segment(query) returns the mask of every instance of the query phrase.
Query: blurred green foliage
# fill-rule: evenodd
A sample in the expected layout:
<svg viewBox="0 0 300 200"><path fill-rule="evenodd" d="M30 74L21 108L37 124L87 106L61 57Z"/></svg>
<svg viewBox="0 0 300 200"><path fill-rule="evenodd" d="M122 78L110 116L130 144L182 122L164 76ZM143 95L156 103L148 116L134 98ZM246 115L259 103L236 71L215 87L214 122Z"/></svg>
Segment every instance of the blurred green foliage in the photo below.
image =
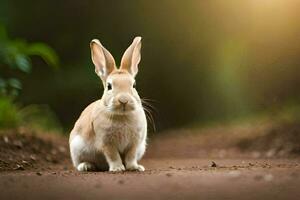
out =
<svg viewBox="0 0 300 200"><path fill-rule="evenodd" d="M49 131L57 133L62 133L62 127L55 113L46 105L31 105L23 107L19 106L13 99L12 97L6 96L0 96L0 129L7 129L12 128L25 127L28 129L32 130L46 132L44 131Z"/></svg>
<svg viewBox="0 0 300 200"><path fill-rule="evenodd" d="M15 128L19 125L21 118L20 114L18 111L19 109L17 105L13 103L12 99L9 97L0 97L0 129L5 128Z"/></svg>
<svg viewBox="0 0 300 200"><path fill-rule="evenodd" d="M29 43L22 39L12 39L8 36L4 25L0 24L0 67L1 71L8 70L19 70L26 73L30 73L32 68L32 64L31 57L34 56L38 56L42 58L48 65L54 67L52 68L57 68L59 62L58 57L53 49L47 45L43 43ZM0 94L4 95L13 96L17 96L19 92L22 88L22 84L19 79L14 77L6 78L0 76Z"/></svg>
<svg viewBox="0 0 300 200"><path fill-rule="evenodd" d="M21 127L22 126L28 127L31 129L35 130L52 131L56 133L62 133L63 131L62 126L57 117L55 113L50 109L48 105L29 105L19 110L19 113L22 119Z"/></svg>
<svg viewBox="0 0 300 200"><path fill-rule="evenodd" d="M43 59L46 63L48 65L56 69L58 68L59 60L55 51L50 47L44 43L29 43L22 39L11 39L8 35L4 25L0 24L0 68L2 73L0 75L0 128L16 128L21 126L25 126L31 129L56 130L61 132L61 126L58 121L56 115L50 110L48 106L32 105L22 108L17 104L16 98L22 88L22 83L17 77L19 71L28 74L32 71L32 57L37 56Z"/></svg>

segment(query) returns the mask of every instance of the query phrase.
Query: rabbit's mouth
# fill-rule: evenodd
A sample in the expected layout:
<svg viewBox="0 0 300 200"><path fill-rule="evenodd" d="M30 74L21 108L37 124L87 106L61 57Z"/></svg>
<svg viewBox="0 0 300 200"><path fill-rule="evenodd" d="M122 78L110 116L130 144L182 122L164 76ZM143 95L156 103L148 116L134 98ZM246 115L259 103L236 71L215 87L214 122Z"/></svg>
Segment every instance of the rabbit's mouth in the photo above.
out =
<svg viewBox="0 0 300 200"><path fill-rule="evenodd" d="M125 115L129 113L130 113L135 110L135 108L134 104L129 103L125 105L123 104L119 104L111 106L108 107L110 108L108 108L111 113L119 115Z"/></svg>

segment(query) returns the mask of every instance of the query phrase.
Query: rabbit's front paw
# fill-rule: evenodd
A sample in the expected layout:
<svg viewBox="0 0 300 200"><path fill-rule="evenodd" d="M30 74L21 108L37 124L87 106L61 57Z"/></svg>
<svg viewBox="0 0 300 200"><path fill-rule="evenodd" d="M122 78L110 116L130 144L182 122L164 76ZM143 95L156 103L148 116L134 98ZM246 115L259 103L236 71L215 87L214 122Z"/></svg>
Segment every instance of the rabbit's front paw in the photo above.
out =
<svg viewBox="0 0 300 200"><path fill-rule="evenodd" d="M125 171L125 168L123 164L119 165L116 165L110 166L109 171L112 172L118 172Z"/></svg>
<svg viewBox="0 0 300 200"><path fill-rule="evenodd" d="M96 167L92 164L87 162L83 162L81 163L77 166L77 170L80 171L95 171Z"/></svg>
<svg viewBox="0 0 300 200"><path fill-rule="evenodd" d="M128 167L126 169L130 171L145 171L145 170L144 166L137 164L133 165L126 166Z"/></svg>

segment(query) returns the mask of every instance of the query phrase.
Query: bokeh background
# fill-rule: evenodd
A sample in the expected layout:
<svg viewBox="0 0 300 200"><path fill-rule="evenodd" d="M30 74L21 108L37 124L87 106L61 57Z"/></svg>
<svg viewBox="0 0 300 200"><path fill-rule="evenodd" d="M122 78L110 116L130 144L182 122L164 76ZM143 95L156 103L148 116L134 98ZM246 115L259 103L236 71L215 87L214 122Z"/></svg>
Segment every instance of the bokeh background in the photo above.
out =
<svg viewBox="0 0 300 200"><path fill-rule="evenodd" d="M137 87L141 96L155 100L153 104L157 110L154 114L156 126L158 130L188 126L243 117L292 105L299 105L300 67L300 0L220 0L202 1L198 0L176 1L172 0L150 1L138 1L66 0L62 1L48 0L37 1L33 0L0 0L0 21L6 28L11 38L22 38L30 42L44 42L55 50L60 59L59 70L50 69L43 60L33 56L33 68L31 74L17 73L16 76L23 82L23 89L15 101L24 106L32 104L46 104L57 116L65 130L69 130L83 109L91 102L101 97L102 85L96 75L90 57L89 41L97 37L113 55L119 64L122 55L134 37L139 35L143 37L142 56L139 73L137 77ZM8 75L0 71L2 77Z"/></svg>

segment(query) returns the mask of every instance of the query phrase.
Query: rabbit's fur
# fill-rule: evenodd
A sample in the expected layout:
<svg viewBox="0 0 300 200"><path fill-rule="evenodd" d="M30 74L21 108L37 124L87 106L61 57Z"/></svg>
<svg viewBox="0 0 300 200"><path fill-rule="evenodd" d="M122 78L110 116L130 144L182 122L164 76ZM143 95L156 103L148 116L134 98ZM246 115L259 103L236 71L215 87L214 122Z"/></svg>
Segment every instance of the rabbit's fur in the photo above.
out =
<svg viewBox="0 0 300 200"><path fill-rule="evenodd" d="M144 171L144 167L137 162L143 156L146 147L147 129L147 123L145 114L142 106L140 97L135 89L135 77L138 71L138 65L141 57L140 53L141 45L141 37L136 37L123 55L120 68L116 68L114 59L107 49L106 50L98 40L94 40L90 43L92 59L95 66L95 72L101 79L105 89L101 99L90 104L82 113L71 132L69 142L72 161L75 168L79 171L104 170L114 171L133 170Z"/></svg>

